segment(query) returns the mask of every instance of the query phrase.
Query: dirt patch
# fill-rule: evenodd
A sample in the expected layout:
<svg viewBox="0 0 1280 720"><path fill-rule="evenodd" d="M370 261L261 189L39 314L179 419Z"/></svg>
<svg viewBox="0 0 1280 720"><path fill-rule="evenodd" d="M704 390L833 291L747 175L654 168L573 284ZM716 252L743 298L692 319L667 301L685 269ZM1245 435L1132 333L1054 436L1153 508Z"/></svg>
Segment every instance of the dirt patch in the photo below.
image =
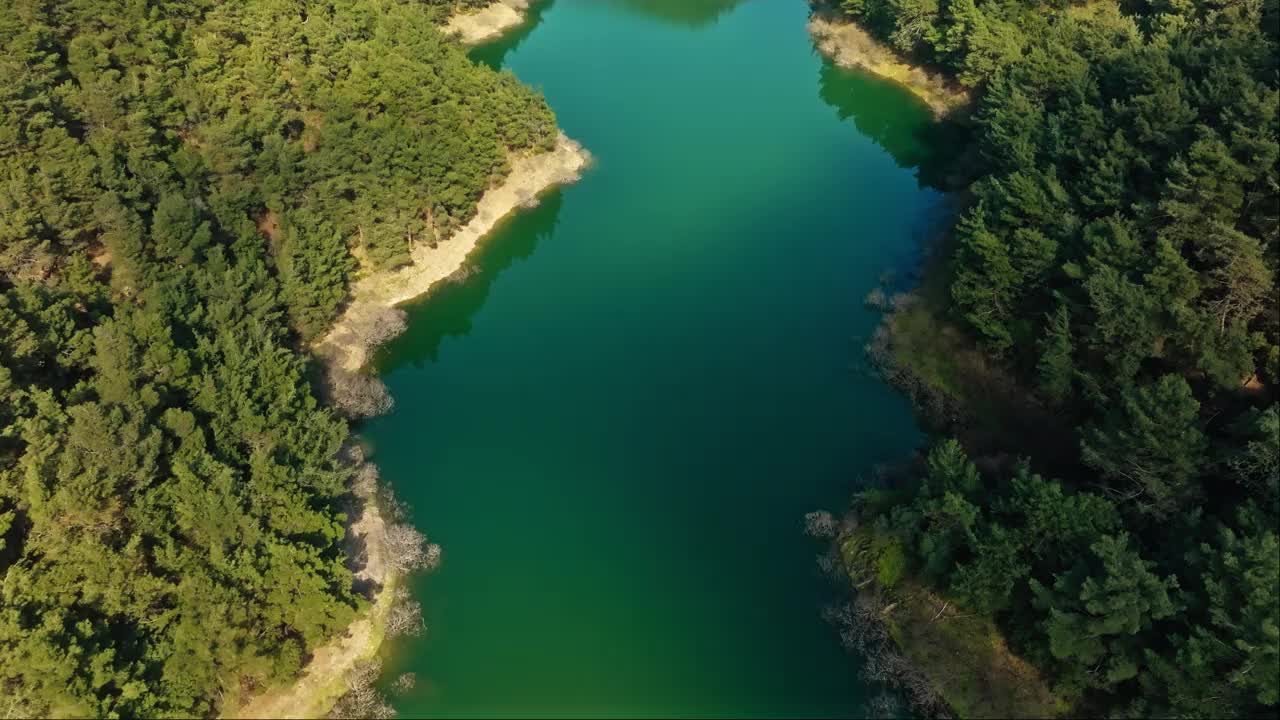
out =
<svg viewBox="0 0 1280 720"><path fill-rule="evenodd" d="M281 230L279 217L273 210L266 210L256 219L256 225L258 232L270 241L273 252L278 248Z"/></svg>
<svg viewBox="0 0 1280 720"><path fill-rule="evenodd" d="M89 254L90 260L98 269L106 269L110 267L113 257L111 250L104 245L98 245L90 250Z"/></svg>
<svg viewBox="0 0 1280 720"><path fill-rule="evenodd" d="M894 51L881 43L852 21L842 18L829 10L816 8L807 26L817 48L839 66L863 70L899 83L923 100L938 117L942 117L968 105L972 98L968 91L940 73L933 72L911 63Z"/></svg>
<svg viewBox="0 0 1280 720"><path fill-rule="evenodd" d="M447 34L456 35L463 44L475 45L497 37L525 21L529 5L534 0L498 0L482 9L456 14L445 24L444 30Z"/></svg>

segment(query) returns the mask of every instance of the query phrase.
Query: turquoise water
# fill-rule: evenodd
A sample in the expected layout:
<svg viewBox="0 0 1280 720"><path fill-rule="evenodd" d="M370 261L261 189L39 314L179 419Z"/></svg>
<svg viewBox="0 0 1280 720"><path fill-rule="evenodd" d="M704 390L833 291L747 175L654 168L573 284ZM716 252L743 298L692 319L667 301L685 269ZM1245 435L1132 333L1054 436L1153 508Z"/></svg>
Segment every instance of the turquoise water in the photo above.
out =
<svg viewBox="0 0 1280 720"><path fill-rule="evenodd" d="M476 60L503 66L545 93L564 130L592 150L598 162L581 181L507 221L476 255L473 275L410 308L410 331L380 355L379 369L397 401L396 410L363 428L385 476L413 511L413 521L446 549L442 570L413 582L430 627L423 637L391 643L386 676L415 672L416 688L393 701L405 716L840 716L861 713L866 694L857 679L858 659L843 652L818 612L833 591L813 563L819 545L802 535L802 515L816 508L840 509L872 463L904 457L922 439L906 401L864 371L862 347L878 319L861 301L885 271L911 264L928 229L945 213L942 196L919 181L928 111L898 86L832 68L817 55L805 30L808 8L802 0L555 0L543 4L529 25L475 54Z"/></svg>

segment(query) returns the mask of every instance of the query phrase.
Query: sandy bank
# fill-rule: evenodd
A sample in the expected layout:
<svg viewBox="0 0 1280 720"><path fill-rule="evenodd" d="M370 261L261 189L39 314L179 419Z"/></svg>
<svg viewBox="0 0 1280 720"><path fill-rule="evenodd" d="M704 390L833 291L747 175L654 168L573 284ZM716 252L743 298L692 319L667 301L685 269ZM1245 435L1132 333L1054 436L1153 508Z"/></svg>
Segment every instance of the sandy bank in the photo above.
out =
<svg viewBox="0 0 1280 720"><path fill-rule="evenodd" d="M459 13L451 18L443 30L448 34L456 34L464 45L474 45L490 40L523 23L529 6L534 0L497 0L487 6L475 11Z"/></svg>
<svg viewBox="0 0 1280 720"><path fill-rule="evenodd" d="M371 350L364 326L367 318L427 292L432 286L458 272L481 239L512 211L536 204L540 192L576 181L591 157L582 146L561 134L553 151L513 157L511 174L504 181L484 194L472 221L434 248L424 246L413 249L412 264L394 271L367 275L353 285L353 301L324 338L313 347L314 354L324 363L353 373L361 371ZM363 541L365 566L356 574L357 580L380 587L371 608L355 620L342 635L316 650L297 681L286 687L272 689L225 713L228 718L304 718L325 716L347 689L346 679L359 662L375 657L383 640L386 620L393 603L393 589L399 578L387 562L386 523L372 494L359 498L364 510L349 530L349 536Z"/></svg>
<svg viewBox="0 0 1280 720"><path fill-rule="evenodd" d="M370 495L357 498L365 507L359 519L348 528L348 535L363 542L365 565L355 576L358 581L380 587L370 608L350 624L344 634L317 649L297 680L287 687L275 688L252 698L242 706L227 712L226 717L239 718L313 718L325 716L346 690L346 679L357 663L375 657L383 638L385 621L393 602L393 588L398 579L387 562L386 524L374 496Z"/></svg>
<svg viewBox="0 0 1280 720"><path fill-rule="evenodd" d="M476 216L466 225L434 248L424 245L413 249L411 264L391 272L373 273L357 281L352 290L353 300L328 333L313 349L316 355L346 371L357 372L365 365L371 350L363 338L367 319L381 311L425 294L436 284L463 268L467 257L484 237L506 216L519 208L535 206L539 194L551 188L576 181L589 161L590 155L581 145L561 134L551 152L513 157L511 173L501 184L487 191L478 204Z"/></svg>
<svg viewBox="0 0 1280 720"><path fill-rule="evenodd" d="M944 116L969 103L971 98L969 92L943 76L907 62L897 53L881 43L852 21L840 17L828 10L816 9L807 27L818 49L839 66L864 70L899 83L923 100L938 117Z"/></svg>

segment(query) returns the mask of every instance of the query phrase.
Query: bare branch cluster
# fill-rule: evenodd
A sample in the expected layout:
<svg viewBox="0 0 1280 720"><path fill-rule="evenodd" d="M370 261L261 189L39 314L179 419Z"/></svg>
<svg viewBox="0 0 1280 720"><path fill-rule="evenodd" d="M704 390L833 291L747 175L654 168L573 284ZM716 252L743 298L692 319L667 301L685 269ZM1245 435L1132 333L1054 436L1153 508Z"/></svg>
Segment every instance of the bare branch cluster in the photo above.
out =
<svg viewBox="0 0 1280 720"><path fill-rule="evenodd" d="M397 587L393 594L392 605L387 617L385 629L388 637L408 636L415 637L421 634L426 628L420 603L412 598L407 590L402 587Z"/></svg>
<svg viewBox="0 0 1280 720"><path fill-rule="evenodd" d="M396 678L392 685L392 690L397 694L404 694L410 692L416 686L416 677L414 673L403 673Z"/></svg>
<svg viewBox="0 0 1280 720"><path fill-rule="evenodd" d="M893 720L904 716L905 712L899 697L893 693L887 691L879 694L868 703L868 717L877 720Z"/></svg>
<svg viewBox="0 0 1280 720"><path fill-rule="evenodd" d="M377 466L372 463L363 463L355 471L351 485L352 491L358 498L372 498L377 490L380 475Z"/></svg>
<svg viewBox="0 0 1280 720"><path fill-rule="evenodd" d="M407 314L401 308L379 306L370 308L360 314L358 323L353 327L353 331L359 338L366 348L372 349L402 334L407 327Z"/></svg>
<svg viewBox="0 0 1280 720"><path fill-rule="evenodd" d="M880 600L869 594L860 594L857 600L826 608L823 613L824 618L836 627L845 648L865 658L862 673L867 682L901 690L905 694L914 710L927 717L947 716L947 708L928 677L900 652L891 639L882 617ZM889 703L895 700L891 694L886 699L876 698L882 706L870 708L872 715L880 717L896 717Z"/></svg>
<svg viewBox="0 0 1280 720"><path fill-rule="evenodd" d="M419 570L432 570L439 566L442 556L442 550L438 545L427 543L424 535L407 523L397 523L389 526L386 531L386 546L389 564L399 573L405 574Z"/></svg>
<svg viewBox="0 0 1280 720"><path fill-rule="evenodd" d="M805 531L809 536L821 539L834 537L837 532L838 524L833 514L824 510L807 513L804 517Z"/></svg>
<svg viewBox="0 0 1280 720"><path fill-rule="evenodd" d="M384 384L376 377L360 372L348 371L335 365L329 368L324 389L327 400L342 413L353 418L366 418L386 414L395 404Z"/></svg>
<svg viewBox="0 0 1280 720"><path fill-rule="evenodd" d="M374 687L382 669L381 662L375 659L369 661L358 663L347 676L346 681L348 690L339 700L330 712L329 717L337 719L359 719L382 720L396 717L396 713L386 700Z"/></svg>
<svg viewBox="0 0 1280 720"><path fill-rule="evenodd" d="M824 552L816 556L816 562L820 571L824 576L836 576L839 567L832 552Z"/></svg>

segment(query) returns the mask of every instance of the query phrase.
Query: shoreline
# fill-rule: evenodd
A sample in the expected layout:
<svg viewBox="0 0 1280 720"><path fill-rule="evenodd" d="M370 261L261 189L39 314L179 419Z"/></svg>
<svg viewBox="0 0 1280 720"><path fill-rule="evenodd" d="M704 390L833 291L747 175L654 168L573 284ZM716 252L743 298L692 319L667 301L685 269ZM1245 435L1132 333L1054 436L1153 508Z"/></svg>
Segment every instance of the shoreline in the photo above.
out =
<svg viewBox="0 0 1280 720"><path fill-rule="evenodd" d="M580 144L560 133L553 151L513 157L507 179L485 192L478 204L476 216L452 236L433 247L414 247L411 264L393 271L368 274L352 284L350 303L326 335L311 347L312 356L327 367L353 373L362 372L373 350L389 336L372 340L360 330L369 321L402 303L422 296L466 267L467 258L500 222L518 209L536 206L543 192L577 181L590 162L591 156ZM386 527L376 487L356 496L361 505L360 518L347 529L351 539L363 539L367 560L355 578L379 587L371 598L371 606L355 618L342 634L316 649L292 685L265 690L222 716L232 718L323 718L347 691L347 678L358 663L375 658L385 639L385 623L393 605L395 588L401 578L387 562Z"/></svg>
<svg viewBox="0 0 1280 720"><path fill-rule="evenodd" d="M903 86L926 104L937 118L943 118L969 105L972 100L971 93L957 85L953 80L906 61L902 56L873 37L853 20L840 17L828 9L815 7L807 27L817 49L839 67L865 71Z"/></svg>
<svg viewBox="0 0 1280 720"><path fill-rule="evenodd" d="M460 12L451 17L444 27L445 34L457 37L462 44L470 46L477 45L496 38L525 22L530 5L537 0L497 0L489 5L471 12Z"/></svg>
<svg viewBox="0 0 1280 720"><path fill-rule="evenodd" d="M380 588L373 594L371 606L355 618L342 634L315 650L296 680L289 686L271 689L257 694L223 718L316 718L326 716L347 690L346 679L358 663L372 659L379 650L385 637L385 623L394 601L394 591L400 579L387 562L386 523L379 505L376 487L369 492L358 494L356 499L362 504L360 518L349 526L348 533L352 538L363 538L367 558L364 567L354 575L358 581L371 583Z"/></svg>
<svg viewBox="0 0 1280 720"><path fill-rule="evenodd" d="M451 236L433 247L422 245L412 249L410 264L395 270L364 275L352 285L350 303L325 336L312 347L313 354L328 365L352 373L361 372L379 342L371 342L361 330L373 318L403 303L428 294L433 287L464 269L468 257L488 234L506 217L517 210L536 206L540 195L551 189L576 182L590 163L590 152L561 132L552 151L512 157L510 173L504 181L485 192L478 204L475 217Z"/></svg>
<svg viewBox="0 0 1280 720"><path fill-rule="evenodd" d="M1001 717L1016 718L1056 718L1070 715L1070 707L1057 695L1040 670L1011 648L1007 639L989 614L962 611L946 596L930 588L901 566L899 541L868 526L861 498L856 497L854 504L841 519L830 550L838 583L846 587L848 600L827 618L835 625L845 648L863 653L871 667L878 668L876 681L900 691L919 715L965 718Z"/></svg>

